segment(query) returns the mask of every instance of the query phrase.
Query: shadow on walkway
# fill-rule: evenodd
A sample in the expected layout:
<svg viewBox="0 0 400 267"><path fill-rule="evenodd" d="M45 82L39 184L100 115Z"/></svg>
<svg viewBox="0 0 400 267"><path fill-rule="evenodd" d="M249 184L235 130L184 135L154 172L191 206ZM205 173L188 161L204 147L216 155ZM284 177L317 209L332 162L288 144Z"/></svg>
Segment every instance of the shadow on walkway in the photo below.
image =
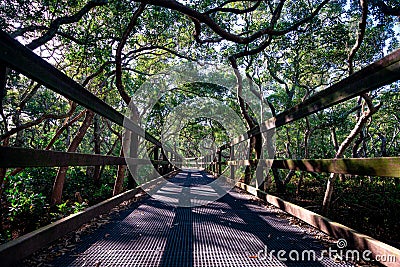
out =
<svg viewBox="0 0 400 267"><path fill-rule="evenodd" d="M252 196L238 189L234 189L221 198L205 206L191 207L173 207L149 197L134 205L127 211L123 212L109 224L83 239L72 253L61 256L53 262L53 266L93 266L100 262L100 266L163 266L167 267L198 266L328 266L353 266L350 264L338 263L327 257L323 257L321 261L301 261L301 254L305 251L313 250L319 258L323 246L314 238L298 227L291 225L285 218L279 218L277 213L263 206L252 200ZM214 179L203 172L181 172L169 181L180 185L180 192L172 192L176 194L189 194L194 185L209 184ZM285 250L287 261L279 261L276 253L280 250ZM289 260L289 252L294 257L299 256L300 260ZM217 184L212 184L213 190L217 191L222 190ZM265 260L257 256L266 256Z"/></svg>

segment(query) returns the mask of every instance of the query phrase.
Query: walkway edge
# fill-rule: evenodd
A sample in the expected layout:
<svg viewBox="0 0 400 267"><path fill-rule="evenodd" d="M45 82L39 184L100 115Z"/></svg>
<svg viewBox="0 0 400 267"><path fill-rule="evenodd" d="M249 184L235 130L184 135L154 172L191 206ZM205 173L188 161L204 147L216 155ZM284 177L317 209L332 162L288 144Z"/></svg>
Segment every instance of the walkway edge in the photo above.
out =
<svg viewBox="0 0 400 267"><path fill-rule="evenodd" d="M1 245L0 246L0 266L14 266L21 262L25 258L54 241L73 231L77 230L84 224L90 221L94 218L102 214L107 213L113 208L124 201L134 198L141 188L145 188L158 183L163 177L161 176L146 183L134 189L129 190L95 205L75 214L70 215L57 221ZM163 176L169 176L177 171L174 171Z"/></svg>
<svg viewBox="0 0 400 267"><path fill-rule="evenodd" d="M393 256L395 260L391 262L381 260L380 263L389 267L400 267L400 250L366 235L360 233L355 230L333 221L316 213L294 204L255 188L237 181L236 186L259 198L296 217L320 230L325 233L337 239L344 238L347 242L349 248L355 248L361 252L367 250L371 251L372 255L370 258Z"/></svg>

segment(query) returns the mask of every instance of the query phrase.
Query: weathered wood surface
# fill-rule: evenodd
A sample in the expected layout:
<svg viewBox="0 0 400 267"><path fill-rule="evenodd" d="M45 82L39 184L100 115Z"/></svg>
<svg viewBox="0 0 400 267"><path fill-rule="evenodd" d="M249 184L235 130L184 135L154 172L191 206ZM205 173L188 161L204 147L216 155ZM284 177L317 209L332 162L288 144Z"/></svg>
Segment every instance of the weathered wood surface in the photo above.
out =
<svg viewBox="0 0 400 267"><path fill-rule="evenodd" d="M321 110L332 106L362 94L392 83L400 79L400 48L385 57L371 64L350 76L315 94L301 103L277 115L275 123L276 127L280 126L307 116Z"/></svg>
<svg viewBox="0 0 400 267"><path fill-rule="evenodd" d="M357 72L333 85L315 94L301 103L293 107L262 123L260 127L256 127L245 134L232 140L228 146L237 144L246 140L253 136L274 128L279 127L302 118L362 94L392 83L396 81L400 80L400 48L385 57L371 64ZM227 148L227 144L221 148Z"/></svg>
<svg viewBox="0 0 400 267"><path fill-rule="evenodd" d="M40 150L22 148L6 147L0 147L0 167L10 168L19 167L51 167L74 166L89 166L112 165L122 165L131 164L142 165L154 163L155 164L166 165L171 163L168 161L143 159L137 158L129 158L110 156L106 156L94 154L89 154Z"/></svg>
<svg viewBox="0 0 400 267"><path fill-rule="evenodd" d="M280 198L269 194L256 188L237 181L236 186L237 186L277 207L278 208L298 218L324 232L329 235L338 239L345 239L347 243L347 248L350 249L354 248L358 250L362 253L365 251L371 251L370 259L373 259L377 256L388 256L395 257L395 261L381 261L380 263L386 266L393 267L399 267L400 250L387 244L366 235L360 233L350 228L329 219L314 212L284 200Z"/></svg>
<svg viewBox="0 0 400 267"><path fill-rule="evenodd" d="M91 110L117 124L125 127L143 137L148 141L160 147L162 146L158 140L122 114L87 90L79 84L17 41L12 38L4 31L0 31L0 60L11 68L20 72L30 78L44 85L50 89L83 106Z"/></svg>
<svg viewBox="0 0 400 267"><path fill-rule="evenodd" d="M321 173L322 172L344 174L390 177L400 177L400 157L382 157L380 158L355 158L333 159L313 159L293 160L289 159L285 160L261 160L261 163L265 166L269 166L274 168L296 170ZM228 165L237 165L245 166L250 165L250 160L238 160L236 161L228 161Z"/></svg>

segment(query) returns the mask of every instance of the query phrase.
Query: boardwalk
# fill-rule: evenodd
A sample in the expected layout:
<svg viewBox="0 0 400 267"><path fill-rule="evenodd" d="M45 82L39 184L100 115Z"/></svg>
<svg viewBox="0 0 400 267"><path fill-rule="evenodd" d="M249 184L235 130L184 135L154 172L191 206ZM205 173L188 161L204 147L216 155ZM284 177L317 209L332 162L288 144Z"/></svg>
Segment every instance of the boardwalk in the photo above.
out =
<svg viewBox="0 0 400 267"><path fill-rule="evenodd" d="M134 207L122 213L119 219L115 219L105 227L86 237L80 242L75 250L53 261L53 266L204 266L351 266L350 264L338 263L325 256L322 261L279 261L276 254L265 259L257 257L258 252L266 248L270 251L284 250L288 252L294 250L301 254L305 250L315 250L318 257L324 247L303 229L289 224L287 219L278 217L277 212L253 200L254 197L234 188L222 198L206 206L192 207L172 207L150 197L144 199ZM170 180L178 183L183 182L186 187L212 180L203 172L199 172L196 176L185 173L181 173Z"/></svg>

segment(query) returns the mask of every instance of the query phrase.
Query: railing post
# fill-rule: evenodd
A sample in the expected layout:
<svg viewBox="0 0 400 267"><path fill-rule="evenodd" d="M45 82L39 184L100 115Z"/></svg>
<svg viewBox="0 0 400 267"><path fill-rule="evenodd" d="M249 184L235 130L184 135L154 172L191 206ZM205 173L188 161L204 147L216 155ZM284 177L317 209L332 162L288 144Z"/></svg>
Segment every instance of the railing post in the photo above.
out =
<svg viewBox="0 0 400 267"><path fill-rule="evenodd" d="M173 171L173 166L174 166L172 162L173 162L174 156L174 155L171 151L170 160L169 158L170 165L169 163L170 169L170 171Z"/></svg>
<svg viewBox="0 0 400 267"><path fill-rule="evenodd" d="M235 167L236 166L232 165L230 167L230 177L233 181L235 178ZM234 147L232 144L230 147L230 161L234 161ZM233 164L233 163L234 162L230 163Z"/></svg>
<svg viewBox="0 0 400 267"><path fill-rule="evenodd" d="M169 160L170 164L170 171L174 171L173 170L174 163L173 165L174 157L174 153L171 152L170 161Z"/></svg>
<svg viewBox="0 0 400 267"><path fill-rule="evenodd" d="M129 153L130 153L129 157L133 158L137 158L138 156L139 142L139 136L137 133L131 132L130 137L130 148ZM137 175L138 165L136 164L131 164L130 168L129 169L129 173L130 177L128 179L128 188L131 189L137 187L137 179L138 179Z"/></svg>
<svg viewBox="0 0 400 267"><path fill-rule="evenodd" d="M216 164L215 159L215 155L213 152L212 159L212 163L213 161L212 165L213 175L215 174L215 162Z"/></svg>
<svg viewBox="0 0 400 267"><path fill-rule="evenodd" d="M263 162L258 161L258 163L256 169L256 188L259 189L263 189L261 188L264 183L264 179L263 175L264 173L264 169Z"/></svg>
<svg viewBox="0 0 400 267"><path fill-rule="evenodd" d="M165 156L165 161L169 162L165 165L166 167L166 173L169 173L170 171L170 167L169 160L170 156L168 151L166 151L165 154L166 158Z"/></svg>
<svg viewBox="0 0 400 267"><path fill-rule="evenodd" d="M221 175L222 173L222 168L221 170L222 164L222 151L220 148L218 151L218 175Z"/></svg>
<svg viewBox="0 0 400 267"><path fill-rule="evenodd" d="M212 167L213 175L215 175L216 171L216 164L215 157L215 153L213 153L212 158Z"/></svg>
<svg viewBox="0 0 400 267"><path fill-rule="evenodd" d="M218 158L219 152L219 150L217 150L215 156L215 175L218 175L219 171L218 159L219 157Z"/></svg>
<svg viewBox="0 0 400 267"><path fill-rule="evenodd" d="M163 148L161 148L161 153L160 158L162 162L160 167L161 173L161 175L164 175L166 172L166 167L164 163L164 162L166 159L165 152Z"/></svg>
<svg viewBox="0 0 400 267"><path fill-rule="evenodd" d="M156 146L154 148L154 153L153 157L154 163L154 169L155 169L158 174L159 172L159 166L158 162L155 162L159 160L159 148L160 147Z"/></svg>
<svg viewBox="0 0 400 267"><path fill-rule="evenodd" d="M177 155L176 162L177 160L176 167L179 169L181 169L183 164L183 158L181 156Z"/></svg>

